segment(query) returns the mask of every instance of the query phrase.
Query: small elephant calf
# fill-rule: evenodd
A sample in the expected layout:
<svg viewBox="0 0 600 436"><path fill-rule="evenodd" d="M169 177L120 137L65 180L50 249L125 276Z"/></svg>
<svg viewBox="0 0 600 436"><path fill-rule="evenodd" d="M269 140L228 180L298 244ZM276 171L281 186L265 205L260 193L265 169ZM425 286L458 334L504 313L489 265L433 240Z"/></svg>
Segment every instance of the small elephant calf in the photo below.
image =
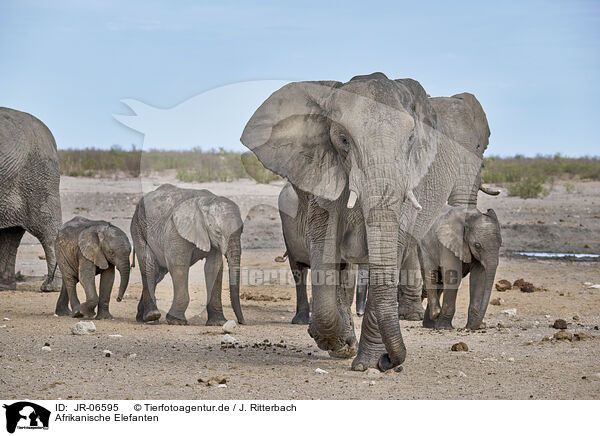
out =
<svg viewBox="0 0 600 436"><path fill-rule="evenodd" d="M96 319L112 319L109 309L109 302L115 275L115 266L119 271L121 278L118 296L118 301L122 298L128 284L130 273L130 260L131 244L126 234L117 227L106 221L95 221L80 217L75 217L63 225L59 231L55 246L57 255L57 262L63 277L62 286L56 306L55 313L60 316L72 315L76 317L94 317L96 305L98 309ZM80 304L76 292L76 285L79 281L83 287L86 295L86 301ZM95 278L97 274L101 274L100 283L100 296L96 293ZM69 302L72 310L68 308Z"/></svg>
<svg viewBox="0 0 600 436"><path fill-rule="evenodd" d="M470 298L466 328L475 329L480 327L487 309L498 264L499 250L502 242L498 218L492 208L483 213L476 209L446 206L419 245L420 256L423 275L423 297L427 297L427 308L424 315L423 326L430 328L452 328L452 321L455 311L457 292L462 279L470 273ZM443 303L440 308L440 298L443 293Z"/></svg>
<svg viewBox="0 0 600 436"><path fill-rule="evenodd" d="M138 322L157 321L161 315L156 305L155 288L168 271L173 281L173 302L165 318L169 324L187 325L185 313L189 303L188 276L190 266L202 259L206 259L204 269L208 299L207 308L207 325L223 325L225 321L221 300L223 265L223 255L227 258L229 269L229 284L231 303L239 324L243 324L244 320L239 299L242 220L238 206L229 199L214 194L207 190L181 189L166 183L144 196L138 204L131 223L131 233L141 273L143 287L136 318Z"/></svg>

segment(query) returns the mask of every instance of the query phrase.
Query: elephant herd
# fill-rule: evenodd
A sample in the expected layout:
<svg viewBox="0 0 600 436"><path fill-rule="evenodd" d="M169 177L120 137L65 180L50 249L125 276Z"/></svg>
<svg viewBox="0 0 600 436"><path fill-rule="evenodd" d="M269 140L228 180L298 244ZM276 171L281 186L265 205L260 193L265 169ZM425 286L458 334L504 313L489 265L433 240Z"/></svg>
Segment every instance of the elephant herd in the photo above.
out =
<svg viewBox="0 0 600 436"><path fill-rule="evenodd" d="M479 329L487 308L496 271L501 240L499 222L492 208L482 213L476 208L479 189L492 196L500 193L483 185L481 178L482 163L490 132L485 114L477 99L467 92L450 97L431 98L417 81L409 79L390 80L382 72L341 81L294 82L284 86L265 100L248 121L240 139L267 168L288 180L278 199L287 258L296 284L297 308L292 323L309 325L308 332L320 348L335 357L352 358L352 369L362 371L370 367L399 371L406 355L399 319L422 320L425 328L452 328L457 291L462 278L470 273L470 298L467 328ZM130 243L124 232L107 222L76 217L60 227L59 175L55 141L47 128L33 116L0 107L0 290L15 288L14 265L18 245L25 230L38 237L45 251L49 271L41 290L61 289L55 310L58 315L110 318L109 299L117 268L121 277L117 301L124 296L130 273ZM231 304L239 323L245 323L240 303L240 276L242 220L236 203L205 190L183 189L164 184L143 197L137 205L130 228L143 286L136 317L139 322L157 321L161 315L156 305L155 288L168 271L173 281L173 302L165 318L169 324L186 324L185 312L189 303L188 274L191 265L205 258L208 325L222 325L225 321L221 300L223 257L227 258ZM356 310L362 317L361 335L357 341L351 309L356 290ZM77 281L85 288L86 301L80 304L75 290ZM307 269L311 270L312 303L307 298ZM101 275L98 297L93 277ZM427 298L427 308L423 310L422 299Z"/></svg>

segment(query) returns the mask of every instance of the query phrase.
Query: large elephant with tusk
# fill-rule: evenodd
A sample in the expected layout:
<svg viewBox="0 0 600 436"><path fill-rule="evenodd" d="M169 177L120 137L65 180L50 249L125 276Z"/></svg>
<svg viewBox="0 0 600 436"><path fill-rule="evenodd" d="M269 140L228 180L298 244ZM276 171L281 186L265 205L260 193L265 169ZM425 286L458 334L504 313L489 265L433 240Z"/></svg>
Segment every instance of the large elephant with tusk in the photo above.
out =
<svg viewBox="0 0 600 436"><path fill-rule="evenodd" d="M354 77L347 83L331 81L290 83L272 94L256 111L245 127L241 140L267 168L287 178L306 203L305 231L311 269L313 304L309 332L320 348L340 357L356 356L352 364L353 370L363 370L376 365L380 370L399 369L406 356L399 323L397 290L399 269L427 231L454 190L460 175L463 148L445 134L434 106L419 83L411 79L390 80L382 73ZM350 263L365 263L369 265L369 294L358 348L350 313L351 294L344 285L343 270Z"/></svg>

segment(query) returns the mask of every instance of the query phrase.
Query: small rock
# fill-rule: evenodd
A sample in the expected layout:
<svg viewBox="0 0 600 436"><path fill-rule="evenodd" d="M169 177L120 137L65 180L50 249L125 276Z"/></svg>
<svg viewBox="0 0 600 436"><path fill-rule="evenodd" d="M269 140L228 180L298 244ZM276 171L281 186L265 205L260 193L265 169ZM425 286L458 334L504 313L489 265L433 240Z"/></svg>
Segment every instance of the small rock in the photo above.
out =
<svg viewBox="0 0 600 436"><path fill-rule="evenodd" d="M580 316L578 314L574 314L576 315L573 315L572 319L575 321L579 321L580 320Z"/></svg>
<svg viewBox="0 0 600 436"><path fill-rule="evenodd" d="M512 362L516 361L515 360L513 357L509 357L507 360L507 361Z"/></svg>
<svg viewBox="0 0 600 436"><path fill-rule="evenodd" d="M507 280L503 279L501 280L500 280L495 284L496 290L500 292L504 292L513 288L512 287L511 283Z"/></svg>
<svg viewBox="0 0 600 436"><path fill-rule="evenodd" d="M598 380L600 380L600 373L595 373L591 375L590 378Z"/></svg>
<svg viewBox="0 0 600 436"><path fill-rule="evenodd" d="M458 371L457 376L458 374L458 377L466 378L467 377L466 373L465 373L462 371Z"/></svg>
<svg viewBox="0 0 600 436"><path fill-rule="evenodd" d="M221 337L221 343L224 344L232 344L237 342L236 338L228 334L226 334Z"/></svg>
<svg viewBox="0 0 600 436"><path fill-rule="evenodd" d="M229 334L227 333L231 333L236 329L237 325L235 321L233 320L228 320L222 327L223 332Z"/></svg>
<svg viewBox="0 0 600 436"><path fill-rule="evenodd" d="M209 387L227 387L226 382L227 384L226 378L221 376L214 376L207 379L200 378L199 377L198 382L205 385Z"/></svg>
<svg viewBox="0 0 600 436"><path fill-rule="evenodd" d="M373 377L373 376L377 376L377 377L381 376L381 372L378 370L374 368L370 368L364 373L367 375Z"/></svg>
<svg viewBox="0 0 600 436"><path fill-rule="evenodd" d="M600 284L595 284L590 286L589 285L588 289L600 289Z"/></svg>
<svg viewBox="0 0 600 436"><path fill-rule="evenodd" d="M4 325L0 325L0 328L5 328L8 326Z"/></svg>
<svg viewBox="0 0 600 436"><path fill-rule="evenodd" d="M320 368L316 368L314 372L320 374L328 374L328 371L324 370Z"/></svg>
<svg viewBox="0 0 600 436"><path fill-rule="evenodd" d="M44 351L49 351L47 352L51 351L51 347L46 345L42 347L41 350Z"/></svg>
<svg viewBox="0 0 600 436"><path fill-rule="evenodd" d="M71 331L73 335L85 335L90 334L96 331L96 327L94 323L91 321L80 321L70 327Z"/></svg>
<svg viewBox="0 0 600 436"><path fill-rule="evenodd" d="M105 349L104 351L103 349L103 353L105 357L111 357L113 353L109 350Z"/></svg>
<svg viewBox="0 0 600 436"><path fill-rule="evenodd" d="M558 329L567 329L567 324L566 320L562 319L556 319L552 326L553 328Z"/></svg>
<svg viewBox="0 0 600 436"><path fill-rule="evenodd" d="M129 353L124 356L129 359L133 359L137 357L137 354L135 353Z"/></svg>
<svg viewBox="0 0 600 436"><path fill-rule="evenodd" d="M122 335L120 334L111 334L107 336L111 337L122 337Z"/></svg>
<svg viewBox="0 0 600 436"><path fill-rule="evenodd" d="M549 319L551 316L548 314L544 315L545 317L545 318Z"/></svg>
<svg viewBox="0 0 600 436"><path fill-rule="evenodd" d="M566 340L571 341L573 340L573 336L572 333L569 332L564 330L559 330L561 331L556 332L553 337L557 340Z"/></svg>
<svg viewBox="0 0 600 436"><path fill-rule="evenodd" d="M504 300L502 298L498 297L499 298L495 298L490 301L490 304L495 306L499 306L504 303Z"/></svg>
<svg viewBox="0 0 600 436"><path fill-rule="evenodd" d="M220 384L216 386L219 388L226 388L228 387L227 384Z"/></svg>
<svg viewBox="0 0 600 436"><path fill-rule="evenodd" d="M506 309L501 311L501 313L505 314L509 316L516 316L517 312L517 310L516 308L512 308L510 309Z"/></svg>
<svg viewBox="0 0 600 436"><path fill-rule="evenodd" d="M10 321L10 319L6 317L2 319L5 321Z"/></svg>
<svg viewBox="0 0 600 436"><path fill-rule="evenodd" d="M506 328L506 327L502 322L498 322L497 324L497 328L500 329Z"/></svg>
<svg viewBox="0 0 600 436"><path fill-rule="evenodd" d="M375 386L376 384L377 383L373 380L372 379L369 383L369 386Z"/></svg>
<svg viewBox="0 0 600 436"><path fill-rule="evenodd" d="M453 344L451 348L452 351L468 351L468 347L466 343L462 342L458 342L458 343Z"/></svg>
<svg viewBox="0 0 600 436"><path fill-rule="evenodd" d="M580 341L585 340L592 339L595 337L585 332L575 332L573 336L576 341Z"/></svg>

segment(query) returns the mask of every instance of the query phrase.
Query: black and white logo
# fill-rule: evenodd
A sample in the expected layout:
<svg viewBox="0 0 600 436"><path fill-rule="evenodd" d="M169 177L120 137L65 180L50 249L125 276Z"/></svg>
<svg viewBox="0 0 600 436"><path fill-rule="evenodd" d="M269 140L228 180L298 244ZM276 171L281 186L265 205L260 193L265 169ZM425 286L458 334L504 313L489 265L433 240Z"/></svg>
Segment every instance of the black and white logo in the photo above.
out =
<svg viewBox="0 0 600 436"><path fill-rule="evenodd" d="M6 428L9 433L14 433L16 429L48 429L50 416L51 412L45 408L34 403L25 401L21 401L8 405L2 405L6 410Z"/></svg>

